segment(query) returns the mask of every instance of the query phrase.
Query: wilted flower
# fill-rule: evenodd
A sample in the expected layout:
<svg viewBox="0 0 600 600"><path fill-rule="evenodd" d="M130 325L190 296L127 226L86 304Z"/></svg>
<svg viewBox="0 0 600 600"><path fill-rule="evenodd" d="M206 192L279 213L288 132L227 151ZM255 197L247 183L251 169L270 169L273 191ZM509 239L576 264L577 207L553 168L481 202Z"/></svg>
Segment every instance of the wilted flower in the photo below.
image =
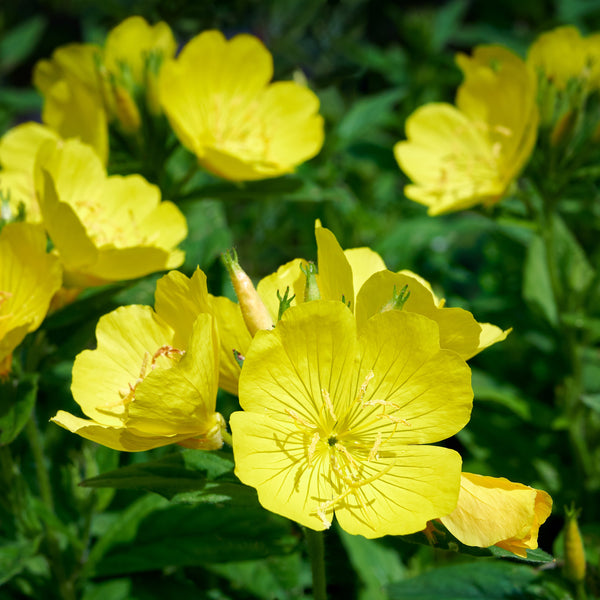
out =
<svg viewBox="0 0 600 600"><path fill-rule="evenodd" d="M525 165L533 149L537 135L538 115L536 100L536 77L521 59L506 49L498 46L479 46L471 57L459 53L457 61L466 78L457 91L456 107L446 103L432 103L419 108L406 121L407 140L396 144L394 152L400 166L413 182L405 188L406 197L429 207L428 214L435 215L465 209L480 203L491 204L500 200L506 193L509 186Z"/></svg>
<svg viewBox="0 0 600 600"><path fill-rule="evenodd" d="M63 427L86 438L118 450L139 451L175 443L193 448L216 449L222 446L221 432L225 420L215 411L219 366L219 340L214 320L209 314L198 314L190 324L165 300L173 286L169 278L161 282L161 305L157 288L157 312L146 306L133 305L119 308L100 319L96 330L97 348L80 353L74 363L72 390L74 398L89 419L83 419L60 410L52 420Z"/></svg>
<svg viewBox="0 0 600 600"><path fill-rule="evenodd" d="M546 492L518 483L514 483L505 478L488 477L469 473L461 473L461 486L457 506L451 514L440 519L443 524L457 539L469 546L486 547L496 545L522 557L526 557L528 549L536 549L539 528L550 515L552 507L552 499Z"/></svg>
<svg viewBox="0 0 600 600"><path fill-rule="evenodd" d="M45 226L65 268L65 284L74 287L86 287L109 282L136 278L154 272L179 266L184 260L183 252L175 248L187 235L186 219L173 203L161 200L160 190L138 175L107 177L104 167L92 148L76 140L57 143L47 142L39 152L37 164L37 182L38 198Z"/></svg>
<svg viewBox="0 0 600 600"><path fill-rule="evenodd" d="M425 317L402 311L389 311L372 317L357 334L356 322L349 308L340 302L318 300L287 309L274 330L257 332L247 353L239 382L241 411L233 414L231 420L236 474L243 482L257 489L262 506L317 531L330 527L334 513L343 530L368 537L410 533L423 528L427 520L449 514L456 506L460 477L461 456L449 449L427 445L457 433L468 421L472 405L469 368L456 353L440 349L437 324Z"/></svg>
<svg viewBox="0 0 600 600"><path fill-rule="evenodd" d="M138 128L140 123L139 103L149 101L149 108L152 113L157 102L145 99L146 93L154 93L151 82L155 79L163 59L173 57L177 45L170 29L163 21L151 27L142 17L135 16L127 19L109 32L103 49L93 44L72 44L58 48L53 54L52 59L38 62L34 71L33 82L44 96L43 121L65 138L76 137L93 146L105 164L108 156L108 123L116 118L124 132L130 133Z"/></svg>
<svg viewBox="0 0 600 600"><path fill-rule="evenodd" d="M21 342L26 334L38 328L44 319L52 297L61 285L61 270L59 261L56 257L46 253L46 236L41 226L27 223L12 223L4 226L0 232L0 363L6 359Z"/></svg>
<svg viewBox="0 0 600 600"><path fill-rule="evenodd" d="M184 146L196 154L201 165L223 178L239 181L274 177L293 171L296 166L316 155L323 144L323 119L318 113L319 101L316 95L307 88L292 81L270 83L273 73L272 57L262 43L253 36L245 34L238 35L228 41L219 31L206 31L197 36L188 43L177 58L164 64L159 81L161 103L176 134Z"/></svg>

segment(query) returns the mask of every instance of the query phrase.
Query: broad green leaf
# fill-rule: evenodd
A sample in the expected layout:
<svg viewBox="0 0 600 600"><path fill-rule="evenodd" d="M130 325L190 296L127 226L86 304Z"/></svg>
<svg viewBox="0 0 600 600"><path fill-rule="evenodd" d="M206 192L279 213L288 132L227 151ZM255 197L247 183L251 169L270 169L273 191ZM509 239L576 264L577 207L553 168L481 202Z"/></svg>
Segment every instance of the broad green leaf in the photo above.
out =
<svg viewBox="0 0 600 600"><path fill-rule="evenodd" d="M29 560L36 555L42 537L37 537L33 539L24 539L16 541L10 541L0 540L0 585L5 583L18 574L26 567Z"/></svg>
<svg viewBox="0 0 600 600"><path fill-rule="evenodd" d="M388 589L390 600L513 600L534 598L527 588L539 577L535 570L527 566L497 561L478 561L471 563L438 568L431 572L390 585Z"/></svg>
<svg viewBox="0 0 600 600"><path fill-rule="evenodd" d="M531 407L527 400L518 395L518 390L508 384L499 382L489 375L478 369L472 367L472 385L476 401L490 401L495 402L507 408L525 421L531 421Z"/></svg>
<svg viewBox="0 0 600 600"><path fill-rule="evenodd" d="M306 584L310 585L310 577L308 565L303 565L300 554L296 553L285 556L274 556L258 560L248 560L207 565L207 569L229 580L235 588L249 592L258 597L267 600L289 600L303 597L303 588Z"/></svg>
<svg viewBox="0 0 600 600"><path fill-rule="evenodd" d="M349 142L363 138L365 134L373 130L386 124L387 120L392 116L394 105L404 98L408 92L403 88L397 88L362 98L356 101L338 125L337 134L342 143L345 145Z"/></svg>
<svg viewBox="0 0 600 600"><path fill-rule="evenodd" d="M586 394L581 396L581 401L588 407L600 414L600 392L595 394Z"/></svg>
<svg viewBox="0 0 600 600"><path fill-rule="evenodd" d="M153 495L144 496L127 508L94 546L84 569L87 576L111 576L157 569L173 566L188 566L263 558L269 556L279 556L292 552L297 545L297 539L291 535L288 521L264 510L260 505L253 490L248 490L253 493L241 505L231 502L197 505L169 503L166 499Z"/></svg>
<svg viewBox="0 0 600 600"><path fill-rule="evenodd" d="M524 269L523 294L525 300L534 307L539 310L549 323L555 327L558 323L558 311L547 266L546 257L546 250L542 239L538 235L531 240L527 252Z"/></svg>
<svg viewBox="0 0 600 600"><path fill-rule="evenodd" d="M527 549L527 558L518 557L521 561L533 564L536 563L547 564L555 561L554 557L548 553L538 548L534 550ZM502 548L491 546L490 550L493 556L500 558L509 558L514 559L515 555L511 552Z"/></svg>
<svg viewBox="0 0 600 600"><path fill-rule="evenodd" d="M184 450L153 461L135 464L111 471L83 481L81 485L89 487L127 489L149 491L157 493L168 499L173 499L177 494L200 491L204 494L209 493L219 494L219 484L213 482L232 473L234 465L232 455L224 452L210 452L202 450Z"/></svg>
<svg viewBox="0 0 600 600"><path fill-rule="evenodd" d="M28 375L20 378L9 378L5 381L0 380L0 445L8 444L14 440L26 424L36 401L38 379L37 375Z"/></svg>
<svg viewBox="0 0 600 600"><path fill-rule="evenodd" d="M387 596L384 590L385 586L402 579L406 576L406 571L395 550L386 547L379 541L349 534L338 527L339 535L349 557L351 563L361 579L365 587L360 596L361 600L386 600Z"/></svg>
<svg viewBox="0 0 600 600"><path fill-rule="evenodd" d="M232 236L226 222L224 211L221 202L213 200L198 200L187 200L180 203L179 207L186 217L188 224L188 237L180 244L186 255L185 266L190 272L198 266L205 269L226 249L232 245Z"/></svg>

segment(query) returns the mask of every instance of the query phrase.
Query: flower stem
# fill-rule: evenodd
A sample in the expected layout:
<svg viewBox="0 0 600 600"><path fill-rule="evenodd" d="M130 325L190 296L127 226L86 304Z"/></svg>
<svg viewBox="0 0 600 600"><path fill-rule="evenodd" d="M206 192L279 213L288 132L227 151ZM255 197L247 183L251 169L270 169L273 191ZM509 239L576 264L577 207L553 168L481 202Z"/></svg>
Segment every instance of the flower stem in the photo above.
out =
<svg viewBox="0 0 600 600"><path fill-rule="evenodd" d="M324 552L324 537L322 531L316 531L308 528L304 528L304 532L307 545L308 554L310 559L313 583L313 596L314 600L327 600L326 583Z"/></svg>
<svg viewBox="0 0 600 600"><path fill-rule="evenodd" d="M35 413L32 413L25 429L34 459L38 485L42 501L50 513L55 513L50 480L46 466L41 435L35 420ZM48 557L57 582L61 597L65 600L75 600L74 584L66 577L59 544L51 525L47 521L44 525L46 532L46 540L48 551Z"/></svg>

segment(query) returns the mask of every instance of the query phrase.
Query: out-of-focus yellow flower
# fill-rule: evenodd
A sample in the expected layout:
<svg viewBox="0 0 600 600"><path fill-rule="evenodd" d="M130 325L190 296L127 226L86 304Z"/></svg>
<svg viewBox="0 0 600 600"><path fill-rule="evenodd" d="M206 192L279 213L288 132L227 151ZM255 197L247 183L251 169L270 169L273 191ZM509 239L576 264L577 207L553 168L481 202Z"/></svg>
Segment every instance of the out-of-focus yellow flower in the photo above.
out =
<svg viewBox="0 0 600 600"><path fill-rule="evenodd" d="M258 331L246 356L240 379L240 403L245 412L235 412L230 419L237 475L243 482L256 488L262 506L317 531L330 527L334 514L343 530L370 538L391 534L407 534L423 528L427 520L449 514L457 504L461 459L453 450L429 445L458 432L469 419L472 403L469 369L456 353L440 349L437 325L428 318L401 311L391 311L374 316L357 335L356 322L349 308L340 302L318 300L289 308L273 330Z"/></svg>
<svg viewBox="0 0 600 600"><path fill-rule="evenodd" d="M26 223L11 223L4 226L0 232L0 363L9 356L26 335L39 327L45 316L52 297L61 285L61 269L59 261L56 257L46 253L46 236L42 226Z"/></svg>
<svg viewBox="0 0 600 600"><path fill-rule="evenodd" d="M293 171L296 166L316 155L323 144L323 119L318 113L319 101L316 95L307 88L291 81L270 83L273 73L272 57L262 43L253 36L245 34L238 35L228 41L219 31L206 31L197 36L188 43L177 58L164 64L159 81L161 103L175 132L184 146L196 154L201 165L210 171L224 178L236 181L253 180L274 177Z"/></svg>
<svg viewBox="0 0 600 600"><path fill-rule="evenodd" d="M320 299L344 301L355 315L359 329L363 327L370 317L382 311L389 310L395 292L399 292L406 286L410 295L403 305L403 311L421 314L435 321L439 327L441 347L456 351L465 361L489 346L506 338L510 330L503 330L493 324L477 322L471 313L463 309L445 307L445 301L436 297L427 281L410 271L405 270L398 273L388 271L381 256L369 248L358 248L343 250L332 232L318 223L315 232L318 251L318 273L316 277ZM221 363L221 387L236 395L240 368L232 353L234 349L244 356L252 338L245 324L239 305L224 297L211 299L211 311L216 317L219 324L222 348ZM273 323L277 322L280 302L279 297L283 297L288 287L292 306L305 302L306 269L307 261L297 258L283 265L274 273L262 279L258 284L256 290Z"/></svg>
<svg viewBox="0 0 600 600"><path fill-rule="evenodd" d="M176 284L170 277L164 277L157 289L157 312L146 306L131 306L121 307L100 319L96 331L97 349L80 353L74 363L72 390L74 398L89 419L83 419L60 410L52 420L72 432L117 450L139 451L175 443L193 448L216 449L221 447L224 419L215 411L219 366L219 340L214 320L209 314L199 314L193 318L183 310L179 312L169 297Z"/></svg>
<svg viewBox="0 0 600 600"><path fill-rule="evenodd" d="M495 545L526 558L527 549L536 549L539 528L550 515L552 507L552 499L546 492L518 483L514 483L505 478L494 478L462 472L460 492L457 506L451 514L440 519L443 524L457 539L469 546L486 547Z"/></svg>
<svg viewBox="0 0 600 600"><path fill-rule="evenodd" d="M533 149L537 135L538 115L536 100L536 79L531 69L518 57L506 49L498 46L480 46L475 49L472 58L459 53L456 60L466 78L457 91L456 107L446 103L432 103L419 108L406 121L407 140L395 144L394 153L400 166L413 182L405 188L406 197L429 207L428 214L435 215L465 209L480 203L491 204L500 200L506 193L509 186L525 165Z"/></svg>
<svg viewBox="0 0 600 600"><path fill-rule="evenodd" d="M146 101L147 83L155 78L163 59L173 57L177 45L168 24L162 22L151 27L142 17L135 16L127 19L109 32L103 49L91 44L72 44L58 48L50 59L38 62L34 71L34 83L44 96L43 121L65 138L77 137L94 147L105 164L108 154L108 123L116 118L126 134L136 131L140 124L139 106ZM150 112L154 112L157 102L153 101L149 106Z"/></svg>
<svg viewBox="0 0 600 600"><path fill-rule="evenodd" d="M4 197L8 196L8 209L11 214L1 216L7 220L14 218L18 214L20 205L24 206L25 220L31 222L41 222L41 214L36 197L34 181L34 167L36 154L42 144L49 140L59 141L59 137L52 129L34 122L29 122L12 128L0 138L0 191Z"/></svg>
<svg viewBox="0 0 600 600"><path fill-rule="evenodd" d="M552 82L557 89L564 90L570 80L588 81L591 88L598 88L600 84L600 33L583 38L577 28L573 26L562 26L539 35L528 51L527 62L539 73Z"/></svg>
<svg viewBox="0 0 600 600"><path fill-rule="evenodd" d="M76 140L57 143L47 142L39 151L36 170L36 188L45 226L65 268L65 284L70 287L87 287L107 282L137 278L152 272L178 267L183 262L184 254L175 247L186 237L187 229L185 218L174 204L167 201L161 202L160 190L138 175L108 177L100 160L92 148Z"/></svg>

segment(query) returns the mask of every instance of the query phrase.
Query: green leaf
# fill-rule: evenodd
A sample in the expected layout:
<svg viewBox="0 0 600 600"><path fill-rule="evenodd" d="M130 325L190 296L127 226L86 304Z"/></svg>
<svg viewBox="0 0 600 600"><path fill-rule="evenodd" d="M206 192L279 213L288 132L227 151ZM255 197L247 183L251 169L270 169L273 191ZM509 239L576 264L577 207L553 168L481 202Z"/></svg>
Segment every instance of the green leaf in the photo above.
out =
<svg viewBox="0 0 600 600"><path fill-rule="evenodd" d="M303 597L302 590L305 584L310 585L310 576L307 565L303 565L299 552L286 556L276 556L253 561L229 562L222 564L215 564L207 565L207 569L231 581L235 588L247 591L260 598L267 600L283 600ZM308 576L308 581L304 581L304 573Z"/></svg>
<svg viewBox="0 0 600 600"><path fill-rule="evenodd" d="M581 402L589 408L600 414L600 393L594 394L586 394L581 396Z"/></svg>
<svg viewBox="0 0 600 600"><path fill-rule="evenodd" d="M37 537L33 539L26 539L8 542L0 541L0 585L5 583L18 574L26 567L29 560L36 555L40 543L41 537Z"/></svg>
<svg viewBox="0 0 600 600"><path fill-rule="evenodd" d="M158 496L152 495L145 496L128 507L113 523L93 548L84 569L85 576L109 576L164 568L171 566L190 566L221 562L249 560L291 553L297 546L297 538L291 535L288 521L264 510L258 502L254 490L247 488L249 493L243 502L225 502L201 505L173 504Z"/></svg>
<svg viewBox="0 0 600 600"><path fill-rule="evenodd" d="M180 202L179 206L186 217L188 224L188 237L180 244L186 255L185 266L189 271L193 270L198 266L205 269L226 249L232 245L232 236L226 222L224 211L221 202L213 200L202 200L197 199Z"/></svg>
<svg viewBox="0 0 600 600"><path fill-rule="evenodd" d="M35 48L41 38L47 23L46 19L39 14L24 21L0 38L0 73L7 73L11 71L30 55Z"/></svg>
<svg viewBox="0 0 600 600"><path fill-rule="evenodd" d="M526 558L516 557L521 561L533 564L537 563L544 564L555 562L554 557L548 553L538 548L534 550L528 549ZM506 558L515 559L515 555L511 552L502 548L491 546L490 550L493 556L500 558Z"/></svg>
<svg viewBox="0 0 600 600"><path fill-rule="evenodd" d="M362 139L366 133L384 125L391 116L394 105L404 98L407 94L407 90L403 88L397 88L374 95L365 97L355 102L352 107L338 125L337 134L343 145L345 145L349 142L358 139Z"/></svg>
<svg viewBox="0 0 600 600"><path fill-rule="evenodd" d="M378 541L349 534L338 527L339 535L354 568L360 577L365 587L364 591L361 595L361 600L384 600L388 597L384 590L386 586L405 577L406 571L395 550L385 547Z"/></svg>
<svg viewBox="0 0 600 600"><path fill-rule="evenodd" d="M220 484L214 481L233 472L234 464L232 456L224 452L209 452L202 450L184 450L153 461L130 465L83 481L81 485L89 487L127 489L149 491L157 493L168 499L173 499L177 494L200 491L204 494L209 493L218 494L221 488ZM187 496L180 501L189 501L193 497ZM225 494L226 499L232 496ZM226 488L231 491L232 486Z"/></svg>
<svg viewBox="0 0 600 600"><path fill-rule="evenodd" d="M547 266L545 246L542 239L538 235L532 239L527 251L524 270L523 293L524 299L541 313L551 325L556 326L558 323L558 311Z"/></svg>
<svg viewBox="0 0 600 600"><path fill-rule="evenodd" d="M0 381L0 445L8 444L14 440L26 424L34 406L37 394L37 385L38 379L37 375L27 375L19 379L12 377L5 381Z"/></svg>
<svg viewBox="0 0 600 600"><path fill-rule="evenodd" d="M476 401L490 401L495 402L505 407L525 421L531 421L531 407L529 402L525 399L519 396L518 390L508 384L499 382L489 375L478 369L472 367L472 385Z"/></svg>
<svg viewBox="0 0 600 600"><path fill-rule="evenodd" d="M455 33L460 27L469 5L468 0L452 0L440 8L436 13L431 39L431 46L434 51L441 51L451 39Z"/></svg>
<svg viewBox="0 0 600 600"><path fill-rule="evenodd" d="M531 567L502 562L479 561L471 563L438 568L433 571L389 586L388 591L390 600L510 600L533 598L532 594L528 593L528 587L534 582L538 575Z"/></svg>

